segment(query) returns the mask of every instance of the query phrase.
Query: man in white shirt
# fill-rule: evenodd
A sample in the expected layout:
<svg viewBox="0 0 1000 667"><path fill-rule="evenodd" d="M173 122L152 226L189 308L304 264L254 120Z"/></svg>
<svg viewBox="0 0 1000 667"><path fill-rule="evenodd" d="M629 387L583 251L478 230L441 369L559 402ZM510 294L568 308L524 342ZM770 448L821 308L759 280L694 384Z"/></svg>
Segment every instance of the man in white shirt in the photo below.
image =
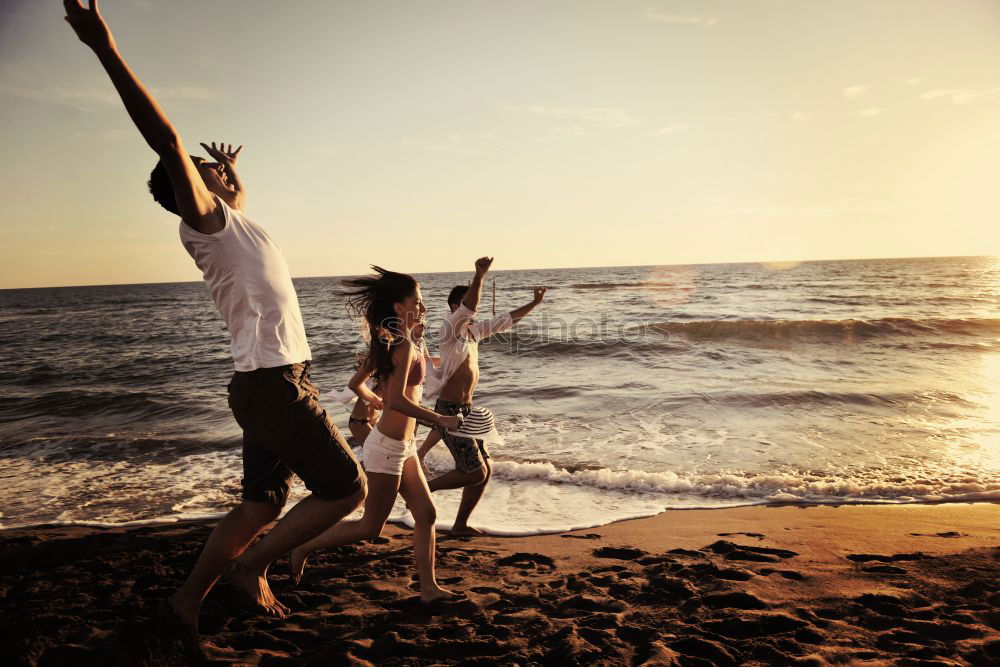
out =
<svg viewBox="0 0 1000 667"><path fill-rule="evenodd" d="M155 201L181 218L179 229L183 245L202 271L210 293L230 330L235 372L229 387L229 405L243 432L243 499L214 529L189 578L160 608L161 624L178 630L190 650L201 652L197 642L197 623L202 601L222 573L238 591L261 611L282 618L289 610L273 596L266 579L268 566L279 556L324 531L360 505L366 494L366 478L349 447L317 400L320 391L309 380L310 353L295 292L283 254L266 232L243 214L245 192L235 169L240 148L201 144L217 162L211 163L187 153L181 138L150 93L124 62L94 0L86 7L78 0L64 0L66 19L82 42L92 49L107 72L136 128L160 158L148 182ZM269 533L248 550L248 546L263 528L277 519L287 499L289 481L294 471L312 494L295 506Z"/></svg>
<svg viewBox="0 0 1000 667"><path fill-rule="evenodd" d="M474 278L469 286L456 286L448 296L450 312L439 331L440 368L428 373L425 396L437 399L434 410L440 414L467 416L472 409L473 395L479 379L478 345L481 340L509 329L542 302L546 287L535 288L533 300L521 307L484 322L474 320L481 297L483 281L493 261L490 256L476 260ZM469 517L481 498L492 473L489 452L484 441L460 437L432 430L418 452L422 463L427 452L442 438L455 460L456 469L429 481L431 491L444 489L463 488L462 498L451 533L459 535L482 535L481 531L467 525Z"/></svg>

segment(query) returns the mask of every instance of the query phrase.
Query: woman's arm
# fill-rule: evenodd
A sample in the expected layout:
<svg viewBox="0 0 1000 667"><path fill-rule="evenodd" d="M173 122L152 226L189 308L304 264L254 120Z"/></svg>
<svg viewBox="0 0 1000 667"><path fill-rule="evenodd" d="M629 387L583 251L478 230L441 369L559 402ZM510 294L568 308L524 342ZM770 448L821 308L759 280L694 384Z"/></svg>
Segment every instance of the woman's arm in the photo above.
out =
<svg viewBox="0 0 1000 667"><path fill-rule="evenodd" d="M348 388L358 395L360 399L369 405L379 410L383 410L383 400L377 395L367 386L365 382L372 374L373 370L366 361L352 377L348 384Z"/></svg>

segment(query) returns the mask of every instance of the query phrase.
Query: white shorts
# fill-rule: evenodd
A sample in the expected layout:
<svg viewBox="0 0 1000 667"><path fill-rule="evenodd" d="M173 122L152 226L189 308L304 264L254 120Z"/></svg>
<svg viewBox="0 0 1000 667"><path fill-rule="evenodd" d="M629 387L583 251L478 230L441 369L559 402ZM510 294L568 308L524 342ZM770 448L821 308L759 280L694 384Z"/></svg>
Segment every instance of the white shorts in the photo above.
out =
<svg viewBox="0 0 1000 667"><path fill-rule="evenodd" d="M363 444L362 457L362 462L367 473L380 473L401 476L403 471L405 461L410 457L417 455L417 448L415 438L403 441L388 437L381 432L375 427L370 433Z"/></svg>

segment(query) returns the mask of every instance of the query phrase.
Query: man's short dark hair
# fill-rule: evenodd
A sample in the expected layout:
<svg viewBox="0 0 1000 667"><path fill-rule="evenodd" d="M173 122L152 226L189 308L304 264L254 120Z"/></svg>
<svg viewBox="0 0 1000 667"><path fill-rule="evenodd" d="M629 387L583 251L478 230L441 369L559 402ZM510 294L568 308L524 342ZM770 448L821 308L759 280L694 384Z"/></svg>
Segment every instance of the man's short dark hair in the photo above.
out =
<svg viewBox="0 0 1000 667"><path fill-rule="evenodd" d="M172 184L166 169L161 159L151 172L148 184L149 189L155 201L160 204L163 208L176 215L180 215L177 205Z"/></svg>
<svg viewBox="0 0 1000 667"><path fill-rule="evenodd" d="M449 294L447 301L449 305L460 305L469 288L468 286L460 285L453 288Z"/></svg>

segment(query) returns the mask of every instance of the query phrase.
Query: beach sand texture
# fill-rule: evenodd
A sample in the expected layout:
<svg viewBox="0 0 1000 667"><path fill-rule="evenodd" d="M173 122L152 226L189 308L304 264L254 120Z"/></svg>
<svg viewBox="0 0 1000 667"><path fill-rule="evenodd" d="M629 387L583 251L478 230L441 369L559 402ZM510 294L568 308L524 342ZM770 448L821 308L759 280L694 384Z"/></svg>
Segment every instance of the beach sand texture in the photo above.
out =
<svg viewBox="0 0 1000 667"><path fill-rule="evenodd" d="M723 665L750 664L983 665L1000 663L1000 508L993 504L752 508L669 512L574 533L516 538L439 538L438 579L467 597L427 608L418 602L408 528L390 526L378 541L314 554L299 587L290 587L283 560L272 566L272 586L294 613L284 620L259 617L241 607L224 582L209 595L202 618L202 651L212 664L496 664ZM3 600L4 664L186 664L192 656L154 620L156 605L188 574L212 524L190 523L127 529L45 527L5 531L0 536L0 596Z"/></svg>

